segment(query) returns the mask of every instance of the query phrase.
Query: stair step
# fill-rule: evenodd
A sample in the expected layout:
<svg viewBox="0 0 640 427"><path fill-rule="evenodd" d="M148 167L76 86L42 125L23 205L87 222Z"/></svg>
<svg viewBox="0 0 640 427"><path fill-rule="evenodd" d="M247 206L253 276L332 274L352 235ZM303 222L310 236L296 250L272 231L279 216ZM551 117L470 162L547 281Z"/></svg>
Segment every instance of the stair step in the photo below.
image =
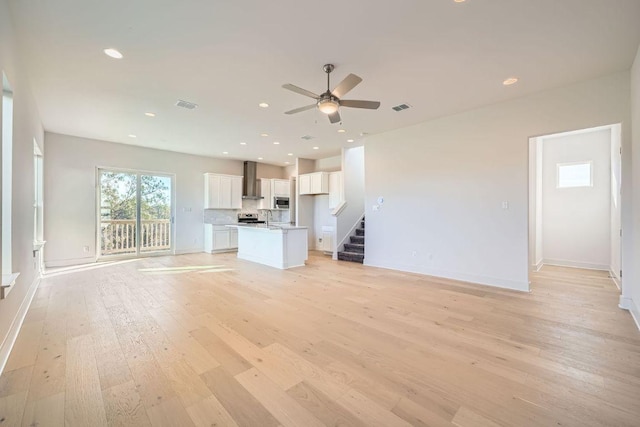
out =
<svg viewBox="0 0 640 427"><path fill-rule="evenodd" d="M345 251L349 252L360 253L364 253L365 247L363 243L345 243L344 246Z"/></svg>
<svg viewBox="0 0 640 427"><path fill-rule="evenodd" d="M365 221L361 221L361 228L365 228Z"/></svg>
<svg viewBox="0 0 640 427"><path fill-rule="evenodd" d="M343 252L338 252L338 260L354 262L359 263L363 263L364 258L364 254L362 253L361 253L342 251Z"/></svg>
<svg viewBox="0 0 640 427"><path fill-rule="evenodd" d="M356 231L356 235L359 236L364 236L365 234L365 230L363 228L359 228L354 231Z"/></svg>
<svg viewBox="0 0 640 427"><path fill-rule="evenodd" d="M364 236L350 236L350 239L351 243L360 244L364 244L365 239Z"/></svg>

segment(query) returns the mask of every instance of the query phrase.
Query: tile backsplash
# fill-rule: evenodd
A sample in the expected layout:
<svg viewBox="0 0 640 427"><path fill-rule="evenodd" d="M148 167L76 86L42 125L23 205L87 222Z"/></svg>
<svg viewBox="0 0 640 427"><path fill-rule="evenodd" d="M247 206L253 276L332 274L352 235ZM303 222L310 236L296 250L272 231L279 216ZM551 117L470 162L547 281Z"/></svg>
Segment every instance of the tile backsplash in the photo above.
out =
<svg viewBox="0 0 640 427"><path fill-rule="evenodd" d="M237 218L238 210L230 209L204 209L204 223L213 224L232 224L237 222Z"/></svg>
<svg viewBox="0 0 640 427"><path fill-rule="evenodd" d="M258 213L258 219L266 221L267 210L259 210L258 207L259 200L244 199L242 210L226 209L204 209L204 223L213 224L232 224L237 222L238 213ZM270 221L277 222L285 222L287 223L291 221L289 210L272 210Z"/></svg>

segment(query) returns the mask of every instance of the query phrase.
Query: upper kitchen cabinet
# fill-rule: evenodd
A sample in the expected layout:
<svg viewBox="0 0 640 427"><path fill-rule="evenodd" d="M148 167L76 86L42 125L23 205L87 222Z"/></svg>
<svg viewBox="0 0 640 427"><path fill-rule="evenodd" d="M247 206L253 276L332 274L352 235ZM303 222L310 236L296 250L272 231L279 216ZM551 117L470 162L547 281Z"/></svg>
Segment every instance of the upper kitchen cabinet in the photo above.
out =
<svg viewBox="0 0 640 427"><path fill-rule="evenodd" d="M290 197L290 187L291 185L289 180L279 179L272 179L272 191L273 197Z"/></svg>
<svg viewBox="0 0 640 427"><path fill-rule="evenodd" d="M299 194L302 195L329 194L329 174L326 172L316 172L312 173L299 175Z"/></svg>
<svg viewBox="0 0 640 427"><path fill-rule="evenodd" d="M260 195L264 198L259 201L258 209L278 209L278 206L274 206L274 198L279 197L290 197L290 188L291 184L289 180L279 179L269 179L263 178L259 180L260 190Z"/></svg>
<svg viewBox="0 0 640 427"><path fill-rule="evenodd" d="M260 196L263 198L258 201L258 209L272 209L273 207L272 184L271 179L263 179L258 179L260 187Z"/></svg>
<svg viewBox="0 0 640 427"><path fill-rule="evenodd" d="M225 175L208 173L205 176L205 209L242 209L242 176Z"/></svg>

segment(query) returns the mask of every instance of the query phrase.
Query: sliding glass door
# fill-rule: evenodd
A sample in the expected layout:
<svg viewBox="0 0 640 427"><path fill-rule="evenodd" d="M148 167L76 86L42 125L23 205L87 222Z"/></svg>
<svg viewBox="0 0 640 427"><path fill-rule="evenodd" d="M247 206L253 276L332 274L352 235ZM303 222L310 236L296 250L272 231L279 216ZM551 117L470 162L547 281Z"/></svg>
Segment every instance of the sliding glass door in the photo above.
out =
<svg viewBox="0 0 640 427"><path fill-rule="evenodd" d="M98 174L99 188L99 212L98 233L100 257L106 257L122 255L127 256L154 253L166 253L172 251L172 194L173 180L171 176L128 171L100 169Z"/></svg>

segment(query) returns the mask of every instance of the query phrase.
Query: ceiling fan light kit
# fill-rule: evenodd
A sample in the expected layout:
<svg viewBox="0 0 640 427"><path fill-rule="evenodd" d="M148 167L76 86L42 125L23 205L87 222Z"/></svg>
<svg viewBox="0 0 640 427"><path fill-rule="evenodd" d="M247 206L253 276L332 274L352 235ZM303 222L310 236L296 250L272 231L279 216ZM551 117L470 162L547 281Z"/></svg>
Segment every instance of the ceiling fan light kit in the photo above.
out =
<svg viewBox="0 0 640 427"><path fill-rule="evenodd" d="M331 91L330 88L330 74L335 68L333 64L325 64L323 69L327 75L327 91L320 95L314 93L291 84L286 84L281 87L305 96L315 99L316 103L284 112L289 115L312 109L316 106L322 113L327 114L331 123L337 123L341 121L339 113L339 107L345 107L367 109L378 109L381 103L377 101L345 100L339 99L345 95L363 80L354 74L350 74Z"/></svg>
<svg viewBox="0 0 640 427"><path fill-rule="evenodd" d="M330 98L326 99L322 99L318 101L317 105L319 110L324 113L328 115L337 112L339 107L339 103L335 100Z"/></svg>

